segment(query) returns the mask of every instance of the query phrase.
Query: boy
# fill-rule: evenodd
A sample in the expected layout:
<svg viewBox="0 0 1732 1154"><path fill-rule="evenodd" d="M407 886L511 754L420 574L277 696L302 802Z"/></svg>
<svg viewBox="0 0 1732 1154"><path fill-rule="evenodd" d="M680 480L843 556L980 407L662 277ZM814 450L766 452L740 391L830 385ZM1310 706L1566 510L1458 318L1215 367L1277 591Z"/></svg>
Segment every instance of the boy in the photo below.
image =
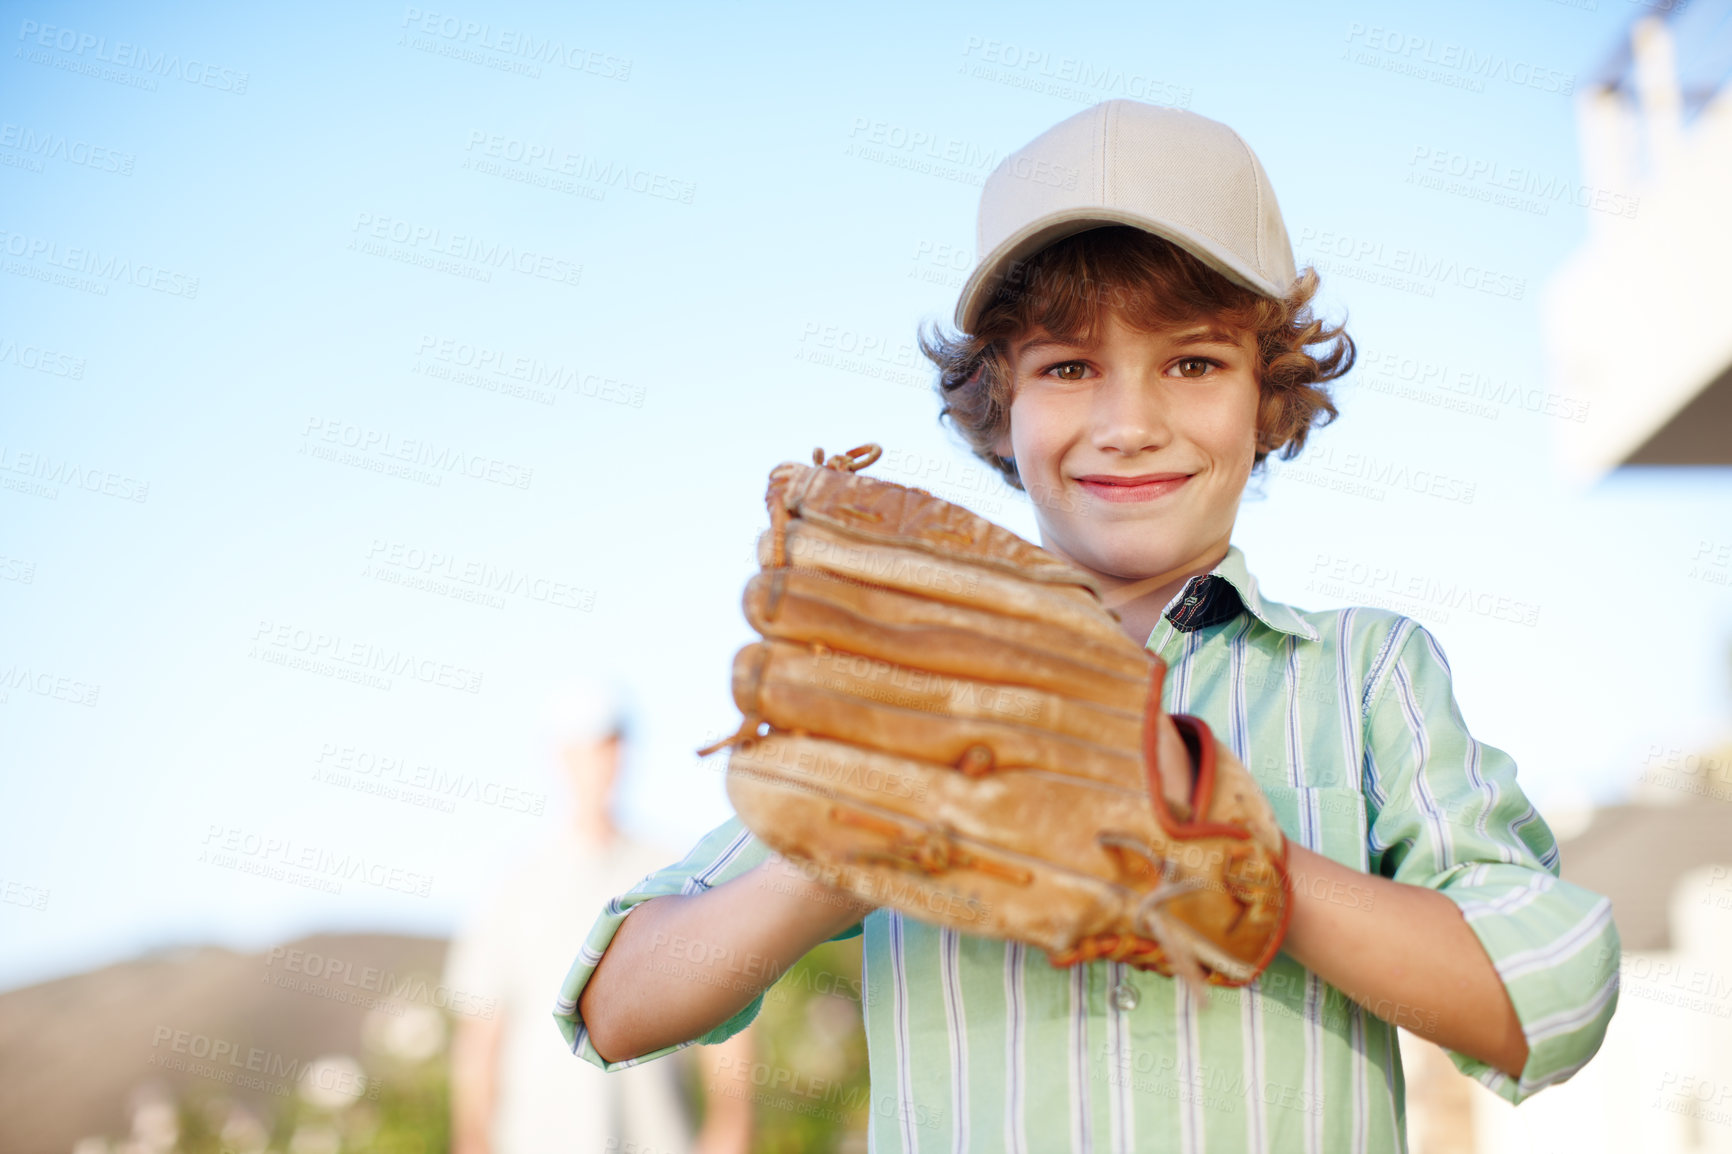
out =
<svg viewBox="0 0 1732 1154"><path fill-rule="evenodd" d="M762 988L817 943L862 933L874 1150L1397 1150L1406 1147L1398 1025L1448 1048L1456 1065L1513 1103L1573 1073L1595 1053L1616 1003L1619 944L1606 899L1558 880L1555 840L1517 787L1511 758L1467 732L1437 640L1409 617L1367 608L1308 613L1263 598L1230 536L1244 484L1270 452L1297 453L1313 423L1336 414L1321 386L1352 366L1352 341L1310 317L1316 273L1298 277L1274 194L1256 157L1230 128L1190 113L1114 99L1064 121L1003 162L982 191L977 267L957 304L958 335L922 342L940 370L944 412L980 457L1032 496L1042 544L1099 577L1128 635L1167 660L1166 710L1199 715L1257 777L1289 838L1294 907L1282 953L1251 988L1215 991L1200 1009L1176 981L1106 961L1057 970L1035 949L935 928L802 881L733 820L713 831L687 857L608 905L567 978L556 1013L573 1051L610 1069L730 1035L757 1014ZM655 967L675 939L688 943L680 976L657 980Z"/></svg>

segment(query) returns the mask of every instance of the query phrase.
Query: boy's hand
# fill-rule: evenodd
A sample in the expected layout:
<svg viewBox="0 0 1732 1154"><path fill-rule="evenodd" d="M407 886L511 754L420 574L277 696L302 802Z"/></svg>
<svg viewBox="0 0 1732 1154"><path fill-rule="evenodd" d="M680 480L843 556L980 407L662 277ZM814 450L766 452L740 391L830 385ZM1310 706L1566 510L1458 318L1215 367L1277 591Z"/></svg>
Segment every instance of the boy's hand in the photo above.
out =
<svg viewBox="0 0 1732 1154"><path fill-rule="evenodd" d="M1286 925L1285 840L1256 782L1196 717L1169 717L1161 706L1166 663L1131 639L1104 605L1094 578L1068 561L923 490L856 476L878 447L865 446L815 467L786 463L770 473L771 529L759 543L764 569L747 583L744 612L765 640L740 649L733 670L734 696L745 717L737 733L699 753L733 745L726 786L741 820L770 847L810 868L825 883L928 922L1045 947L1057 966L1105 957L1203 983L1245 985L1274 957Z"/></svg>

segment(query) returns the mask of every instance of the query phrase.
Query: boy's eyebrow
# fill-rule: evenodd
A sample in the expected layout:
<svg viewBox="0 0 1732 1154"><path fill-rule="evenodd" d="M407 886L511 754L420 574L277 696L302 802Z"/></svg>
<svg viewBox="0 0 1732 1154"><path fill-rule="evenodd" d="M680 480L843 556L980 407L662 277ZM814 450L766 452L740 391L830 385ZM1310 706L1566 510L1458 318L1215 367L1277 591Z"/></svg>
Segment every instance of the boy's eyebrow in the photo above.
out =
<svg viewBox="0 0 1732 1154"><path fill-rule="evenodd" d="M1047 347L1081 347L1086 343L1078 340L1068 340L1049 335L1031 338L1015 346L1012 351L1013 357L1018 358L1032 351Z"/></svg>
<svg viewBox="0 0 1732 1154"><path fill-rule="evenodd" d="M1238 347L1240 340L1236 335L1226 329L1212 326L1200 328L1189 329L1174 335L1171 339L1176 343L1209 343Z"/></svg>

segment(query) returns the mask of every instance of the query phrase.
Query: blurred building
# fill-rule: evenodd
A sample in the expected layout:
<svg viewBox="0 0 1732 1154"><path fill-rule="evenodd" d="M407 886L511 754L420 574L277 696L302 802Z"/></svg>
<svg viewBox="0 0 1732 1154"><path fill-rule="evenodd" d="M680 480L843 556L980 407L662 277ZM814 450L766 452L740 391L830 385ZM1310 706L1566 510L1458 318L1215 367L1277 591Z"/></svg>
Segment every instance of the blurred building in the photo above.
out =
<svg viewBox="0 0 1732 1154"><path fill-rule="evenodd" d="M1587 832L1562 848L1567 878L1611 896L1623 941L1619 1006L1599 1055L1569 1082L1546 1091L1516 1109L1482 1094L1473 1106L1479 1151L1590 1154L1639 1150L1653 1154L1732 1154L1732 804L1701 799L1672 805L1625 805L1599 811Z"/></svg>
<svg viewBox="0 0 1732 1154"><path fill-rule="evenodd" d="M1573 1078L1513 1108L1458 1075L1441 1051L1404 1033L1403 1052L1409 1078L1409 1131L1413 1154L1627 1154L1732 1154L1732 753L1732 746L1717 753L1654 758L1635 784L1632 803L1594 810L1585 828L1560 844L1563 878L1611 897L1623 947L1618 1008L1599 1054Z"/></svg>
<svg viewBox="0 0 1732 1154"><path fill-rule="evenodd" d="M1578 117L1582 173L1571 193L1589 211L1590 235L1547 285L1545 319L1553 391L1588 403L1584 420L1558 422L1561 464L1583 483L1623 465L1732 465L1732 229L1726 213L1732 198L1732 103L1726 82L1732 71L1732 0L1646 0L1627 37L1580 90Z"/></svg>

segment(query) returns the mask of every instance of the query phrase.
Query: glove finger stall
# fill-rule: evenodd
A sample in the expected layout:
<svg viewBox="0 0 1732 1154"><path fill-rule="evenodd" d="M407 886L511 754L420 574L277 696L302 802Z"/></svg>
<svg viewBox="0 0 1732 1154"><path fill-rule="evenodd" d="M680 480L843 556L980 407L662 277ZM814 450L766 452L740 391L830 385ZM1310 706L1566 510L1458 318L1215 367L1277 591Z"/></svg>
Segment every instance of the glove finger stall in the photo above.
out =
<svg viewBox="0 0 1732 1154"><path fill-rule="evenodd" d="M1020 580L967 559L943 556L922 550L865 539L796 519L783 529L786 565L820 571L868 585L884 587L955 604L978 606L1009 616L1042 622L1134 656L1141 650L1107 616L1092 594L1081 586ZM759 557L765 568L773 568L773 530L760 538Z"/></svg>
<svg viewBox="0 0 1732 1154"><path fill-rule="evenodd" d="M765 571L749 579L743 599L743 609L750 624L764 637L810 643L916 669L1018 685L1081 697L1141 718L1151 665L1148 656L1078 643L1074 635L1040 622L837 579L826 573L795 569Z"/></svg>
<svg viewBox="0 0 1732 1154"><path fill-rule="evenodd" d="M777 729L804 731L954 767L976 746L991 751L990 767L1036 768L1141 790L1144 777L1140 749L1141 719L1034 689L946 676L841 652L818 654L789 642L767 641L744 646L736 656L733 681L735 701L743 713L757 715Z"/></svg>

